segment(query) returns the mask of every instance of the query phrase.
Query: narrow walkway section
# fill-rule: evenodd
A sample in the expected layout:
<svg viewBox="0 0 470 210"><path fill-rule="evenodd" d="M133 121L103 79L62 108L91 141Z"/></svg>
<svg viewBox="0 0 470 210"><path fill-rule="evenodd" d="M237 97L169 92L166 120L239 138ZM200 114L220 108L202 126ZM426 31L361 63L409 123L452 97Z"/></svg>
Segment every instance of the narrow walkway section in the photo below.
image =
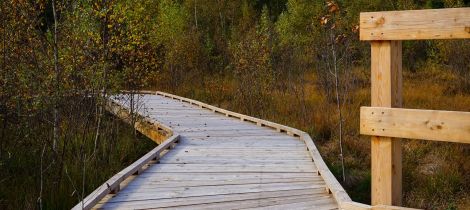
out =
<svg viewBox="0 0 470 210"><path fill-rule="evenodd" d="M142 94L134 101L141 107L135 110L141 115L155 120L167 126L180 135L179 142L174 149L170 150L158 161L148 165L142 172L130 179L120 191L115 194L109 194L94 207L101 209L149 209L153 208L190 209L338 209L338 204L329 191L324 179L320 175L305 142L299 138L269 127L260 126L255 123L239 119L180 100L153 94ZM116 95L113 100L122 107L129 108L129 104Z"/></svg>

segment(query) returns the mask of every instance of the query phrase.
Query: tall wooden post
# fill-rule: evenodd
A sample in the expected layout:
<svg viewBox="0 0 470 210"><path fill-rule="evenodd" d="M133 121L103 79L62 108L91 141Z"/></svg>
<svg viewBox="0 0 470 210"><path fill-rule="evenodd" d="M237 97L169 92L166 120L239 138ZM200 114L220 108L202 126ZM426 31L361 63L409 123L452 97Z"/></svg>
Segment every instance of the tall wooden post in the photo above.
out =
<svg viewBox="0 0 470 210"><path fill-rule="evenodd" d="M402 202L402 161L401 140L394 138L373 136L371 142L371 173L372 180L371 187L372 205L395 205L400 206ZM401 41L371 41L371 105L378 107L402 107L402 45Z"/></svg>

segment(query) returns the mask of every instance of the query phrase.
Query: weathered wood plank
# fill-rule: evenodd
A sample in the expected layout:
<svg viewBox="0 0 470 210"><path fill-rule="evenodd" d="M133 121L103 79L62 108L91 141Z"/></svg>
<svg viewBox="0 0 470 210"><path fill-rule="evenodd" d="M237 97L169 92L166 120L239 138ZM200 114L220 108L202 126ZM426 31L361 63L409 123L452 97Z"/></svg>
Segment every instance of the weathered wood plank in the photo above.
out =
<svg viewBox="0 0 470 210"><path fill-rule="evenodd" d="M291 177L285 178L274 178L252 179L236 179L214 180L185 180L183 183L181 180L177 181L156 180L152 181L146 179L134 180L125 187L134 186L142 186L158 188L166 188L185 187L208 186L213 186L222 185L227 186L234 185L257 184L262 184L285 183L298 183L302 182L306 183L308 182L313 184L324 185L323 179L319 178L314 180L310 177L303 177L299 178Z"/></svg>
<svg viewBox="0 0 470 210"><path fill-rule="evenodd" d="M256 142L265 140L268 141L272 141L276 143L280 143L275 141L277 140L287 144L297 144L305 146L298 138L285 135L281 135L279 136L244 136L222 137L191 137L191 138L184 136L180 137L183 139L199 141L201 140L204 141L214 141L221 142L234 141L238 141L243 142L241 141Z"/></svg>
<svg viewBox="0 0 470 210"><path fill-rule="evenodd" d="M264 164L260 164L256 165L252 164L223 164L219 165L213 164L156 164L149 168L143 173L157 173L161 171L170 172L182 172L186 173L201 172L217 172L221 173L244 172L265 172L263 173L272 172L309 172L313 173L316 172L316 168L313 164L301 165L290 165Z"/></svg>
<svg viewBox="0 0 470 210"><path fill-rule="evenodd" d="M220 195L224 195L244 193L266 192L307 189L314 190L316 189L324 192L325 185L307 184L294 184L289 183L285 184L251 184L236 186L230 186L230 187L222 185L218 186L187 187L186 188L174 189L169 190L156 188L141 190L133 188L125 188L121 191L112 199L106 202L114 203L115 202L124 202L151 199L165 199L180 198L198 196Z"/></svg>
<svg viewBox="0 0 470 210"><path fill-rule="evenodd" d="M263 192L246 193L234 194L214 195L202 196L196 196L180 198L164 199L166 200L156 199L151 199L135 201L123 202L117 202L100 204L95 207L100 208L131 208L137 206L141 208L155 208L172 207L176 205L184 206L188 206L196 204L212 203L221 202L238 201L254 199L275 198L281 198L285 197L294 196L313 195L324 194L322 189L311 190L313 189L302 189L300 190L291 190Z"/></svg>
<svg viewBox="0 0 470 210"><path fill-rule="evenodd" d="M304 202L310 202L313 200L317 200L317 203L322 203L331 202L328 196L301 195L299 196L288 196L281 198L268 198L252 199L235 201L221 202L214 202L210 203L193 205L189 206L176 206L170 208L177 208L182 210L186 209L191 210L208 210L231 209L246 209L264 207L271 207L277 205L285 205L289 204L291 205L301 203L305 206Z"/></svg>
<svg viewBox="0 0 470 210"><path fill-rule="evenodd" d="M260 207L248 208L244 209L247 210L263 210L267 209L272 210L283 210L288 209L305 210L309 210L313 209L318 210L328 210L337 209L339 205L333 202L330 197L324 196L326 197L316 197L316 199L306 200L302 202L298 202L279 204L273 203L270 205Z"/></svg>
<svg viewBox="0 0 470 210"><path fill-rule="evenodd" d="M361 134L379 136L418 139L453 142L462 143L470 143L470 112L441 111L431 110L403 109L376 107L361 107L361 115L360 130Z"/></svg>
<svg viewBox="0 0 470 210"><path fill-rule="evenodd" d="M398 11L376 12L368 12L360 14L360 40L412 40L435 39L466 39L470 38L470 8L451 8L449 9L440 9L418 10Z"/></svg>

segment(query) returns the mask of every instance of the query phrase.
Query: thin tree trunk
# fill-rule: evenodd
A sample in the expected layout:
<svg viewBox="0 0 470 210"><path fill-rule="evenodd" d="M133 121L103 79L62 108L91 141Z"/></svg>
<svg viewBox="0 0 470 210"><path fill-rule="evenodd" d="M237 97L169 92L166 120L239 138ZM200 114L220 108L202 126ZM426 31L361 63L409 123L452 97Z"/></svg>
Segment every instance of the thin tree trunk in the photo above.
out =
<svg viewBox="0 0 470 210"><path fill-rule="evenodd" d="M57 147L57 143L59 139L60 133L60 127L59 129L60 123L59 102L60 80L60 71L58 67L58 53L57 32L58 25L57 18L57 14L56 9L55 0L52 1L52 6L54 22L54 36L53 40L54 60L54 70L56 75L55 82L55 91L54 104L53 113L54 117L53 126L53 150L55 151Z"/></svg>
<svg viewBox="0 0 470 210"><path fill-rule="evenodd" d="M86 154L85 155L84 153L82 158L83 158L82 175L82 186L81 199L79 200L83 201L84 199L85 190L86 176L86 160L87 162ZM82 206L82 209L84 209L84 203L86 202L81 202Z"/></svg>
<svg viewBox="0 0 470 210"><path fill-rule="evenodd" d="M342 177L344 183L345 181L345 170L344 163L343 146L342 142L343 130L343 123L342 110L341 112L342 107L340 94L339 81L339 77L337 59L336 53L334 36L331 36L332 45L331 50L332 50L333 62L334 71L335 83L335 94L337 106L337 111L339 115L339 139L340 155L342 170Z"/></svg>
<svg viewBox="0 0 470 210"><path fill-rule="evenodd" d="M94 149L96 150L98 142L100 137L102 120L103 112L104 107L106 103L107 79L107 66L108 44L107 46L108 38L108 14L106 14L105 17L104 21L102 23L103 30L102 35L103 49L103 74L101 92L101 98L98 99L99 108L98 109L97 129L96 130L94 144ZM105 3L106 5L106 0Z"/></svg>
<svg viewBox="0 0 470 210"><path fill-rule="evenodd" d="M196 31L198 29L198 25L197 14L197 0L194 0L194 13L195 23Z"/></svg>
<svg viewBox="0 0 470 210"><path fill-rule="evenodd" d="M39 196L37 201L39 206L39 209L41 210L43 209L43 205L42 201L44 181L43 172L43 163L44 157L46 146L46 144L44 144L41 155L40 162L40 189Z"/></svg>
<svg viewBox="0 0 470 210"><path fill-rule="evenodd" d="M6 69L7 57L6 46L7 48L6 42L7 38L7 31L6 18L2 18L3 40L2 39L3 46L2 50L3 56L2 70L6 77L7 72ZM2 129L1 139L6 139L4 138L7 126L7 119L6 114L7 112L5 107L4 113L1 113L5 116L2 119L3 128ZM2 157L4 141L1 141L0 144L0 157ZM5 14L5 1L2 1L2 14ZM3 97L5 97L5 101L6 99L6 93L4 93ZM2 98L0 99L3 104L3 98Z"/></svg>

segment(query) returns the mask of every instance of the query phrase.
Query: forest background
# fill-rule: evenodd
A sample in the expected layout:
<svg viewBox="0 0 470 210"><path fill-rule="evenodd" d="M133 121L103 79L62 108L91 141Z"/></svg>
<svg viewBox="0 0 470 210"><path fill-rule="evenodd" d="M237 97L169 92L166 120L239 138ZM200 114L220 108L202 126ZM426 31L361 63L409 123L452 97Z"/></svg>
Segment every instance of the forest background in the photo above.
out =
<svg viewBox="0 0 470 210"><path fill-rule="evenodd" d="M424 9L470 6L470 0L357 0L353 1L287 0L80 0L1 0L0 7L0 209L63 209L70 208L105 180L155 146L152 142L106 112L103 107L108 96L121 90L162 90L209 103L231 110L277 122L309 132L330 168L356 202L370 203L370 138L359 134L359 107L370 105L370 43L358 41L359 13L369 11ZM436 41L404 41L404 107L411 108L470 111L470 40ZM432 209L464 209L470 205L470 145L407 140L403 142L404 154L404 206Z"/></svg>

